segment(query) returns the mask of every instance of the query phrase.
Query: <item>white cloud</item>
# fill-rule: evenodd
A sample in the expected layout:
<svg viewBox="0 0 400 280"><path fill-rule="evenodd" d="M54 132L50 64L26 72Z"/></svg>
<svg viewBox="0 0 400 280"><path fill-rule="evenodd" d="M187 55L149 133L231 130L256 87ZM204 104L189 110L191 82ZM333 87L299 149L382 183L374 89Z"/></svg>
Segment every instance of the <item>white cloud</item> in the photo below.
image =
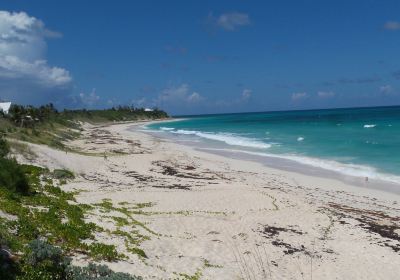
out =
<svg viewBox="0 0 400 280"><path fill-rule="evenodd" d="M50 37L55 38L62 37L61 33L47 29L42 21L26 14L25 12L11 13L7 11L0 11L0 79L1 83L0 90L3 94L9 92L18 92L22 89L29 88L31 92L47 91L51 90L55 93L55 89L60 88L64 89L69 86L72 79L68 71L62 68L49 66L45 57L47 46L45 39ZM36 97L32 96L33 101Z"/></svg>
<svg viewBox="0 0 400 280"><path fill-rule="evenodd" d="M191 92L188 84L183 84L181 85L175 88L175 86L164 89L157 99L157 103L173 103L171 102L180 103L193 103L198 102L204 99L199 93L195 92Z"/></svg>
<svg viewBox="0 0 400 280"><path fill-rule="evenodd" d="M249 18L248 14L236 12L232 12L228 13L224 13L217 17L214 17L211 12L208 18L209 23L223 29L223 30L230 31L234 31L241 27L246 26L251 24L250 18Z"/></svg>
<svg viewBox="0 0 400 280"><path fill-rule="evenodd" d="M292 101L296 101L301 100L308 98L308 94L305 92L299 92L297 93L293 93L291 97Z"/></svg>
<svg viewBox="0 0 400 280"><path fill-rule="evenodd" d="M90 106L89 107L96 105L100 100L100 95L99 97L96 93L96 89L94 87L91 92L88 94L83 93L83 92L79 94L80 102L81 103L86 106Z"/></svg>
<svg viewBox="0 0 400 280"><path fill-rule="evenodd" d="M331 98L335 96L336 95L335 93L331 91L327 92L323 91L319 91L318 93L317 91L317 96L320 98Z"/></svg>
<svg viewBox="0 0 400 280"><path fill-rule="evenodd" d="M250 20L248 15L243 13L233 12L232 13L228 13L222 14L218 17L217 22L218 25L224 29L229 31L233 31L239 27L248 25L250 24Z"/></svg>
<svg viewBox="0 0 400 280"><path fill-rule="evenodd" d="M244 101L246 101L250 99L252 95L252 90L248 89L244 89L242 93L241 99Z"/></svg>
<svg viewBox="0 0 400 280"><path fill-rule="evenodd" d="M394 31L396 30L400 30L400 22L396 21L389 21L385 23L384 27L385 29Z"/></svg>
<svg viewBox="0 0 400 280"><path fill-rule="evenodd" d="M188 102L193 103L199 102L199 101L203 100L203 98L199 93L195 92L194 92L187 97Z"/></svg>
<svg viewBox="0 0 400 280"><path fill-rule="evenodd" d="M390 85L384 85L379 88L381 94L388 95L392 94L393 90L392 86Z"/></svg>
<svg viewBox="0 0 400 280"><path fill-rule="evenodd" d="M244 89L240 95L238 97L227 100L228 99L221 100L217 100L215 101L215 105L219 107L228 107L242 105L248 102L252 96L252 92L254 92L250 89Z"/></svg>
<svg viewBox="0 0 400 280"><path fill-rule="evenodd" d="M16 56L0 55L0 78L11 79L27 79L32 82L48 87L54 87L63 86L67 84L71 81L71 78L68 71L62 68L55 67L49 68L45 60L36 60L31 63L23 60Z"/></svg>
<svg viewBox="0 0 400 280"><path fill-rule="evenodd" d="M187 84L183 84L177 87L174 86L170 87L164 89L159 97L160 100L163 101L173 101L186 99L189 91L189 87Z"/></svg>

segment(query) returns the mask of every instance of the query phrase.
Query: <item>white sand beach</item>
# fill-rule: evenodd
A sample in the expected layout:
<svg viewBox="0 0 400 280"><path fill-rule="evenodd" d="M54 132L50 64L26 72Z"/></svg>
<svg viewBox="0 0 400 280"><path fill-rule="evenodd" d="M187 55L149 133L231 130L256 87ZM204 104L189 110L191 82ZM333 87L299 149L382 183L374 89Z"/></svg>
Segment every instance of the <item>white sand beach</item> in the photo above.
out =
<svg viewBox="0 0 400 280"><path fill-rule="evenodd" d="M79 203L96 204L108 201L116 208L138 209L132 216L132 223L119 225L113 217L123 217L122 211L103 212L95 208L87 218L108 230L98 235L97 239L105 243L117 245L118 251L128 256L127 260L106 264L114 270L139 275L146 279L400 279L400 196L382 191L350 185L331 178L321 178L270 168L256 162L234 159L199 151L192 148L154 137L132 128L143 124L126 123L100 126L84 125L83 138L66 143L82 153L67 153L44 146L30 145L37 156L33 163L50 168L64 168L72 170L77 176L75 180L63 186L64 190L77 192L76 198ZM143 258L127 250L125 237L111 234L115 229L141 237L138 247L144 251L147 257ZM74 262L78 264L88 263L86 259L76 255Z"/></svg>

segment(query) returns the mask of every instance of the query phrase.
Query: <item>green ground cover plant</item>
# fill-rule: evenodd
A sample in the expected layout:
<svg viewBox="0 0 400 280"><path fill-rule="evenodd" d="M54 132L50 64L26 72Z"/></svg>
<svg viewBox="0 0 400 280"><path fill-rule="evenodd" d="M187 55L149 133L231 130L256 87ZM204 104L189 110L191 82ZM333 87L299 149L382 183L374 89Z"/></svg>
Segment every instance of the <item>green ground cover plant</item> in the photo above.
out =
<svg viewBox="0 0 400 280"><path fill-rule="evenodd" d="M89 205L76 203L73 193L69 193L62 190L59 184L74 178L74 174L67 170L55 170L51 172L47 169L30 165L20 165L15 160L8 158L8 144L0 137L0 149L3 151L0 158L0 279L29 279L33 280L60 279L142 279L128 274L115 273L103 266L90 265L89 267L77 268L72 266L68 257L77 254L85 255L95 261L116 261L125 259L125 256L117 251L114 245L104 244L95 240L95 234L104 230L93 223L85 221L85 215L94 207Z"/></svg>

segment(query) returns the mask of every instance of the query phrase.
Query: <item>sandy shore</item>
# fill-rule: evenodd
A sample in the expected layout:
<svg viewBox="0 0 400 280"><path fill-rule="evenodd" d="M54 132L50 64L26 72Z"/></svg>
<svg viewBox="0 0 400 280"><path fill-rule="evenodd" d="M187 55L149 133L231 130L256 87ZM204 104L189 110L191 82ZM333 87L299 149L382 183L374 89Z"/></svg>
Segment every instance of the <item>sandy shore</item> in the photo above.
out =
<svg viewBox="0 0 400 280"><path fill-rule="evenodd" d="M141 209L134 212L131 224L118 225L115 218L121 216L123 212L115 210L105 213L95 208L87 218L108 230L98 235L97 239L109 244L115 244L120 252L128 256L127 260L108 264L112 269L142 276L146 279L400 279L400 197L392 193L349 185L334 179L319 178L270 168L255 162L233 159L198 151L192 148L156 138L136 130L127 130L135 124L119 124L97 127L86 125L82 138L67 144L82 153L68 153L37 145L30 145L38 157L33 162L51 168L68 168L78 175L76 180L64 186L65 191L78 191L77 200L82 203L96 204L109 200L117 208ZM111 234L117 229L129 235L142 236L136 245L146 253L147 259L127 250L126 237ZM74 262L85 263L84 259L77 257Z"/></svg>

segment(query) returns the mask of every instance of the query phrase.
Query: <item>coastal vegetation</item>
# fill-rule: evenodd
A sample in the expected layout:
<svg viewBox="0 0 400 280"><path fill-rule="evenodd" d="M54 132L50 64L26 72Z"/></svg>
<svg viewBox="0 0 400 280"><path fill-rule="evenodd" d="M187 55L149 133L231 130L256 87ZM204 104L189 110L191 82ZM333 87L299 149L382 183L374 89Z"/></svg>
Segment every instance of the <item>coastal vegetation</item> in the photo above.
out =
<svg viewBox="0 0 400 280"><path fill-rule="evenodd" d="M158 109L147 110L143 108L137 108L126 106L122 106L99 110L86 110L88 109L58 111L53 104L49 104L38 107L17 105L13 104L7 115L0 111L0 134L5 134L8 138L40 144L44 144L59 149L67 149L63 143L63 141L75 139L80 135L81 129L81 124L84 122L95 124L101 124L109 122L115 122L145 120L159 119L168 118L168 113Z"/></svg>
<svg viewBox="0 0 400 280"><path fill-rule="evenodd" d="M120 107L102 110L70 110L58 111L51 103L40 107L12 105L7 115L0 110L0 279L118 279L125 280L142 278L122 273L115 273L107 267L90 263L85 267L76 267L71 264L71 256L81 255L92 261L106 261L110 262L126 259L125 255L117 251L115 246L98 242L95 237L98 233L112 234L124 238L129 252L145 259L147 255L138 247L139 243L149 237L140 235L138 231L127 233L118 228L113 232L109 232L92 222L88 222L86 218L94 207L110 206L106 203L98 206L77 203L73 194L63 191L60 186L75 178L75 173L65 169L50 170L32 165L19 164L12 156L18 154L28 158L35 158L34 154L25 142L47 145L59 149L70 150L64 145L65 141L76 139L80 136L82 123L100 124L116 122L168 118L167 114L159 109L147 110L142 108ZM132 223L147 230L145 225L134 219L126 208L122 208L129 219L118 223ZM138 205L135 209L141 209L147 205ZM105 207L105 211L112 210ZM120 209L111 208L115 211Z"/></svg>
<svg viewBox="0 0 400 280"><path fill-rule="evenodd" d="M77 203L73 193L64 192L59 186L67 181L74 178L74 174L67 170L57 169L53 171L30 165L21 165L9 156L10 147L4 138L0 136L0 279L125 279L141 279L141 278L121 273L115 273L106 267L91 264L87 267L76 267L72 265L69 256L79 254L95 261L117 261L126 257L117 251L114 245L104 244L95 240L95 234L104 230L95 224L85 220L85 216L92 206Z"/></svg>

